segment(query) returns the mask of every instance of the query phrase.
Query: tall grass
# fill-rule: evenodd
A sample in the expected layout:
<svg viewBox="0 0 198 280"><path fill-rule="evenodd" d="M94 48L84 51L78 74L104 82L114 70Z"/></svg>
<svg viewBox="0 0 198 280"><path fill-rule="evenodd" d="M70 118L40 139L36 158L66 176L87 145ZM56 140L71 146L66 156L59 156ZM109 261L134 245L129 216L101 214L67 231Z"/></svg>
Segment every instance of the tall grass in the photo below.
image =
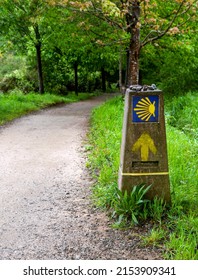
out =
<svg viewBox="0 0 198 280"><path fill-rule="evenodd" d="M147 205L146 213L151 212L154 223L154 227L147 237L148 243L157 239L165 241L165 258L169 259L198 259L198 252L197 248L198 240L198 173L198 143L196 138L197 128L197 104L196 93L190 93L185 96L175 97L173 101L167 99L166 108L168 154L169 162L172 203L172 207L168 209L156 199L151 206ZM91 167L97 179L97 183L93 189L93 193L96 204L101 207L108 209L117 207L114 203L117 198L117 184L119 164L123 111L123 102L121 97L116 97L93 111L91 121L92 127L90 133L90 137L91 151L88 165ZM152 217L145 213L145 218ZM126 198L126 202L130 205L130 202ZM123 210L127 213L127 209ZM128 204L124 203L125 207ZM180 110L181 104L183 104Z"/></svg>
<svg viewBox="0 0 198 280"><path fill-rule="evenodd" d="M168 125L167 126L167 137L169 161L170 177L171 179L172 195L175 203L185 206L188 210L194 210L198 211L198 155L198 144L197 139L195 139L181 131Z"/></svg>
<svg viewBox="0 0 198 280"><path fill-rule="evenodd" d="M184 132L188 135L193 137L196 138L198 137L198 103L197 92L190 92L184 95L172 97L173 96L166 96L165 101L166 99L166 115L167 123L174 127L178 128Z"/></svg>

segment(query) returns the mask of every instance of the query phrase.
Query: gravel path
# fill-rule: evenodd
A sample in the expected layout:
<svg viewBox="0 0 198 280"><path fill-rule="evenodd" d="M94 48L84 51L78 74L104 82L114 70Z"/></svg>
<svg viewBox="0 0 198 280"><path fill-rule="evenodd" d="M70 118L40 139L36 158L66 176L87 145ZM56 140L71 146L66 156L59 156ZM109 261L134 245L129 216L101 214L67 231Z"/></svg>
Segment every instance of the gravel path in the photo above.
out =
<svg viewBox="0 0 198 280"><path fill-rule="evenodd" d="M28 115L0 128L0 259L83 259L161 259L160 252L153 249L141 248L138 236L138 229L123 231L112 229L106 215L93 207L89 198L90 192L90 187L93 183L85 167L85 157L83 151L83 144L88 128L88 122L91 109L100 104L108 97L103 96L82 102L59 106Z"/></svg>

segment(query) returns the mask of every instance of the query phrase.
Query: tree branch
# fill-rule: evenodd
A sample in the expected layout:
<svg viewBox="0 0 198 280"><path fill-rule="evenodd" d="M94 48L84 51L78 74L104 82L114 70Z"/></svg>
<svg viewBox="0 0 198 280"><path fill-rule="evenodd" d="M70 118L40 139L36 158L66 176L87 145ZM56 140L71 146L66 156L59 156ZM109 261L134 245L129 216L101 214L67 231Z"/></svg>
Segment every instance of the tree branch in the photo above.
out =
<svg viewBox="0 0 198 280"><path fill-rule="evenodd" d="M170 30L174 23L176 19L187 12L188 12L192 5L189 5L187 9L181 13L180 12L186 1L187 0L183 0L180 5L172 20L170 22L166 29L163 31L159 31L155 30L157 31L152 30L144 39L141 43L141 48L146 45L161 38ZM149 39L150 35L155 32L156 33L158 33L159 34Z"/></svg>

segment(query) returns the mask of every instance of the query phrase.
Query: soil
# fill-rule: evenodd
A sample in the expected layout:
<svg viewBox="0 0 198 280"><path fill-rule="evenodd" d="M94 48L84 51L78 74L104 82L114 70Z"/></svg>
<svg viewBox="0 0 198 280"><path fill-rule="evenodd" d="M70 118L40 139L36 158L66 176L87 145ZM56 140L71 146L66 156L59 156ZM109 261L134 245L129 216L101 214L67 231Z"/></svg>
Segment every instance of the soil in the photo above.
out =
<svg viewBox="0 0 198 280"><path fill-rule="evenodd" d="M0 260L26 260L33 259L40 260L85 259L93 260L140 259L144 260L151 259L162 259L161 250L154 248L142 247L139 233L144 234L148 228L144 227L125 230L113 229L107 215L93 206L90 198L93 181L86 167L86 158L84 148L84 142L89 126L90 111L110 97L106 95L86 101L50 108L28 115L0 128L0 249Z"/></svg>

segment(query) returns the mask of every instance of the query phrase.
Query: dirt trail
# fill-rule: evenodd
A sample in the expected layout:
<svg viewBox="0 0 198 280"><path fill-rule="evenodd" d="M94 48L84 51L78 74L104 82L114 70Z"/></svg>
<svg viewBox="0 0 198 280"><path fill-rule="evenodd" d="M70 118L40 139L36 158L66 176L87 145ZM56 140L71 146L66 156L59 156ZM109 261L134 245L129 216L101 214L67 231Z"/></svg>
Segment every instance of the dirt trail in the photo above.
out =
<svg viewBox="0 0 198 280"><path fill-rule="evenodd" d="M89 198L92 181L85 167L85 158L83 154L83 141L86 135L90 113L92 108L100 104L108 97L103 96L82 102L59 106L38 112L21 118L6 126L0 128L0 259L101 259L160 259L160 253L153 249L147 249L139 247L139 239L135 231L119 231L111 228L105 214L92 207Z"/></svg>

